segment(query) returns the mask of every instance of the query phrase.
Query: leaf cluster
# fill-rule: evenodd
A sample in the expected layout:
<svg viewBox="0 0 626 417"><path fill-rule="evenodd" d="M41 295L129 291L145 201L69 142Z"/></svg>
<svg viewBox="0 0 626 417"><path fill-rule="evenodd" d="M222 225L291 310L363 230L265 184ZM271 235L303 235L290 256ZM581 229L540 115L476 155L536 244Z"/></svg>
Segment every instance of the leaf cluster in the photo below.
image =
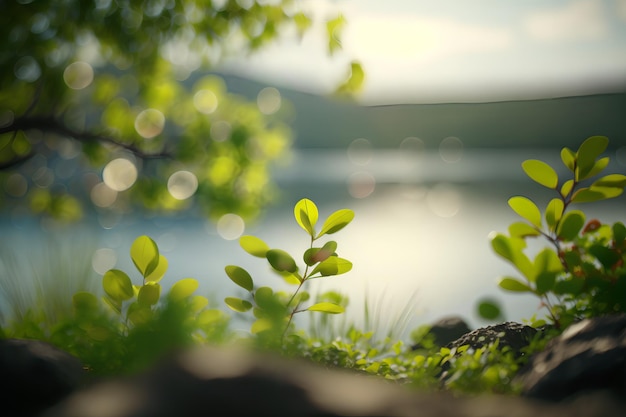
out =
<svg viewBox="0 0 626 417"><path fill-rule="evenodd" d="M242 236L239 241L242 248L252 256L266 259L271 269L287 283L297 287L291 294L275 290L268 286L256 286L250 273L243 268L235 265L225 266L225 272L234 283L248 292L248 298L228 297L224 300L229 308L235 311L244 313L252 310L255 320L251 327L251 333L258 334L264 332L274 335L279 334L284 336L291 324L294 315L306 311L330 314L339 314L344 312L343 305L328 301L321 301L302 307L310 298L310 294L302 288L311 280L344 274L352 270L352 263L346 259L339 257L337 253L337 242L330 240L321 245L316 243L321 237L339 232L354 219L354 211L347 209L340 209L331 214L323 223L319 232L316 228L319 218L318 208L313 201L305 198L296 203L294 207L294 217L298 225L310 236L310 247L301 255L304 265L303 270L288 252L281 249L273 249L260 238L249 235Z"/></svg>
<svg viewBox="0 0 626 417"><path fill-rule="evenodd" d="M508 276L500 279L499 286L508 291L533 294L540 298L548 310L549 318L556 325L563 328L576 319L626 311L626 270L623 265L626 258L626 228L620 221L611 226L603 224L597 219L588 220L583 210L568 210L572 204L596 202L621 196L626 185L626 174L609 174L591 181L608 166L609 157L601 157L608 144L608 138L600 136L594 136L585 140L576 152L564 147L561 153L561 160L572 176L561 183L555 169L544 162L537 160L527 160L522 165L524 172L535 182L556 192L557 196L549 201L543 212L533 200L523 196L515 196L508 200L509 206L525 221L512 223L509 227L508 234L496 233L492 235L491 246L498 255L512 264L522 274L522 279ZM527 238L542 237L551 244L531 258L525 252ZM542 325L543 321L537 321L535 325Z"/></svg>

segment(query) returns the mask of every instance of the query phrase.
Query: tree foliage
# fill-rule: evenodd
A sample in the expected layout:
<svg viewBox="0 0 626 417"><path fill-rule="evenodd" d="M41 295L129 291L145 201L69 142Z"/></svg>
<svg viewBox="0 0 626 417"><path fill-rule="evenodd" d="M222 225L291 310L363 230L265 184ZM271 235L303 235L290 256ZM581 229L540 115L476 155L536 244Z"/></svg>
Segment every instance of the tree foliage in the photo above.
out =
<svg viewBox="0 0 626 417"><path fill-rule="evenodd" d="M128 0L60 1L11 0L3 2L0 35L7 45L0 52L0 186L3 191L0 203L5 208L26 202L31 210L64 219L78 219L84 211L84 201L91 201L96 210L126 212L136 204L151 210L182 210L196 205L214 217L230 212L253 218L275 193L268 171L272 162L284 156L290 147L291 133L284 121L277 90L268 90L264 98L275 105L250 102L229 92L221 78L205 74L224 57L234 53L252 53L287 33L301 37L312 25L312 18L293 0L261 1ZM340 46L339 27L329 33L329 54ZM338 19L330 16L326 28Z"/></svg>

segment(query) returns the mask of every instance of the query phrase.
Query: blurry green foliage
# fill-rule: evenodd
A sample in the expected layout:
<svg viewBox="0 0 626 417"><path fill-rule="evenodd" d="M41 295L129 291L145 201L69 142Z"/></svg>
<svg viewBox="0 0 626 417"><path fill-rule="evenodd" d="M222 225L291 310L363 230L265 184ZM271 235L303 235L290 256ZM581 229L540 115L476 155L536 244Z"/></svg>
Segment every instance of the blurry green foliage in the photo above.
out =
<svg viewBox="0 0 626 417"><path fill-rule="evenodd" d="M291 326L294 315L305 311L318 312L329 314L339 314L345 312L341 298L333 297L331 293L322 295L320 299L306 307L300 307L311 298L309 293L302 288L310 280L343 274L352 270L352 263L336 254L337 245L336 241L328 241L322 245L314 246L315 242L322 237L340 231L354 219L354 211L347 209L340 209L329 215L317 232L316 226L319 218L318 209L314 202L306 198L297 202L294 208L294 216L297 223L310 236L310 246L302 255L305 266L302 272L293 257L282 249L272 249L258 237L247 235L240 237L240 244L245 251L254 256L266 259L274 272L281 276L285 282L297 286L292 293L277 291L267 286L255 287L253 279L247 271L239 266L231 265L225 267L226 274L236 284L248 292L247 300L237 297L227 297L224 302L234 311L244 313L252 310L255 319L251 326L251 332L259 335L262 342L272 345L280 344Z"/></svg>
<svg viewBox="0 0 626 417"><path fill-rule="evenodd" d="M291 32L300 37L314 25L309 15L296 0L245 2L230 0L211 2L194 0L102 1L86 2L75 0L10 0L3 2L0 20L0 36L5 46L0 53L0 208L24 204L35 213L47 214L61 220L75 220L85 212L84 202L90 200L97 210L129 211L134 205L151 210L184 210L195 204L214 218L230 212L246 218L255 217L276 193L269 175L269 164L285 156L291 146L291 133L284 121L289 112L288 105L268 109L228 92L221 78L205 74L227 55L252 53ZM340 47L340 35L345 19L327 17L328 52L333 55ZM111 165L119 157L129 162ZM350 81L352 92L356 82Z"/></svg>
<svg viewBox="0 0 626 417"><path fill-rule="evenodd" d="M588 220L582 210L568 210L572 204L594 202L617 197L622 194L626 184L626 174L611 174L592 180L607 167L610 158L601 156L608 144L608 138L600 136L594 136L585 140L576 152L564 147L561 153L562 162L571 173L571 177L559 184L559 178L553 167L539 160L527 160L522 165L523 170L532 180L556 192L557 196L550 200L543 212L529 197L515 196L509 199L509 205L524 221L511 224L508 235L497 233L492 236L491 243L493 250L500 256L512 264L522 275L523 279L508 276L500 279L499 286L508 291L533 294L540 298L547 309L549 318L558 328L564 329L575 320L626 311L626 227L620 221L612 225L603 224L597 219ZM542 237L551 244L537 253L532 260L525 252L527 238ZM538 326L544 324L543 320L536 320L534 324Z"/></svg>

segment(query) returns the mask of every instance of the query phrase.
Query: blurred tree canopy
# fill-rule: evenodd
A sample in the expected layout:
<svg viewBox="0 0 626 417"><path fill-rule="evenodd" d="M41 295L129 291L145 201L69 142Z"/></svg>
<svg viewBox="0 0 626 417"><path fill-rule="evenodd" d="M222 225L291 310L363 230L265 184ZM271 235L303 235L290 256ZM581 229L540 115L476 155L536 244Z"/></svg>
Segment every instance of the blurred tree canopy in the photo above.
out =
<svg viewBox="0 0 626 417"><path fill-rule="evenodd" d="M200 0L2 0L0 35L5 44L0 53L0 209L48 214L69 221L80 218L87 208L102 212L127 212L134 207L168 211L198 207L213 218L231 212L252 219L269 201L275 191L269 174L270 165L288 152L292 135L284 120L290 108L280 105L280 93L270 87L254 103L228 92L221 78L207 74L209 69L230 53L251 53L287 34L302 36L312 25L312 19L292 0L261 1L243 0L204 1ZM344 22L341 16L326 21L329 55L340 47L339 32ZM337 92L356 90L362 79L359 63L351 63L353 75Z"/></svg>

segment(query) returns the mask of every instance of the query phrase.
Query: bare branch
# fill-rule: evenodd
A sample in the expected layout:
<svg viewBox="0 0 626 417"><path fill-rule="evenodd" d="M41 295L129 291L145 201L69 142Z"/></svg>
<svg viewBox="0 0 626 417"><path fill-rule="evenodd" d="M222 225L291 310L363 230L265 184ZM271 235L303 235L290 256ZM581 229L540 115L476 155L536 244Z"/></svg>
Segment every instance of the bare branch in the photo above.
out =
<svg viewBox="0 0 626 417"><path fill-rule="evenodd" d="M82 132L73 129L53 117L21 117L15 119L11 124L0 127L0 134L20 131L37 130L56 134L72 138L80 142L97 142L110 144L129 151L139 158L144 159L169 159L173 157L170 152L164 151L153 153L147 153L133 145L119 142L116 138L102 134L90 132ZM32 157L34 154L27 154L0 165L0 170L12 167L19 164Z"/></svg>

